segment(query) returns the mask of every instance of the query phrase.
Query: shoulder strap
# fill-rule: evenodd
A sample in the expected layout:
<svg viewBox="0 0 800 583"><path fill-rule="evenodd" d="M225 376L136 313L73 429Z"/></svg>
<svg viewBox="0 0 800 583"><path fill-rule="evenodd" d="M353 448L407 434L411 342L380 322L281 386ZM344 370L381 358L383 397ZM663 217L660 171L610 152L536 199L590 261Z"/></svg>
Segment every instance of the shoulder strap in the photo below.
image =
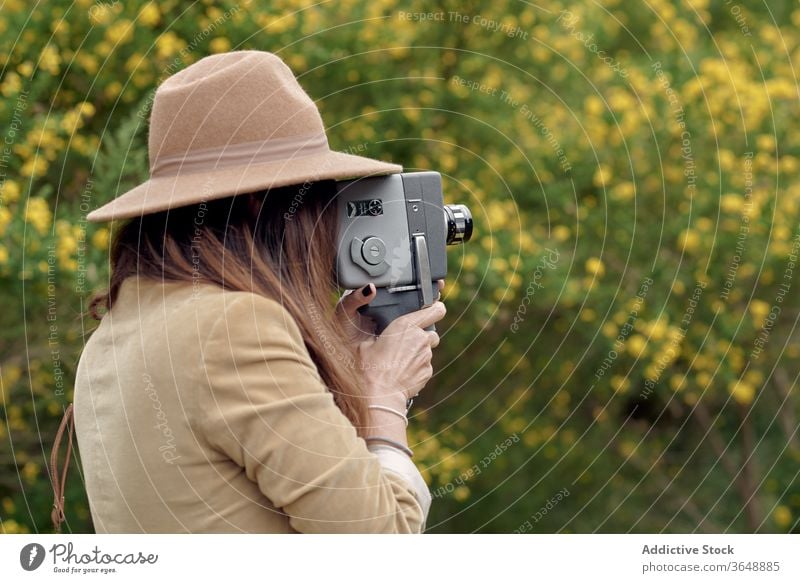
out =
<svg viewBox="0 0 800 583"><path fill-rule="evenodd" d="M65 410L58 430L56 435L51 453L50 464L50 477L53 488L54 498L53 509L51 513L51 518L55 532L60 534L61 528L61 523L65 520L64 509L64 492L67 478L67 474L72 452L72 448L74 425L73 404L70 403ZM58 455L64 431L68 426L68 441L66 455L61 475L59 477L58 466Z"/></svg>

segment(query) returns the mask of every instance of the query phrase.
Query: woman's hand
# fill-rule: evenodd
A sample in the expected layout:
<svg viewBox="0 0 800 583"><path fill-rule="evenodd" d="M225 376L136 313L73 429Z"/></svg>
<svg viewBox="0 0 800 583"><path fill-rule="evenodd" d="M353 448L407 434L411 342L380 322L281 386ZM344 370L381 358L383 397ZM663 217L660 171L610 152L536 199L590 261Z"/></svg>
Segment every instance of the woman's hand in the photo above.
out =
<svg viewBox="0 0 800 583"><path fill-rule="evenodd" d="M336 315L343 327L346 335L346 341L355 347L362 342L374 337L375 324L372 319L359 313L357 309L368 304L376 297L376 286L371 283L358 290L347 290L340 299L336 307ZM444 286L444 280L438 280L437 283L440 293Z"/></svg>
<svg viewBox="0 0 800 583"><path fill-rule="evenodd" d="M366 395L370 405L381 405L404 411L406 401L416 396L430 379L433 372L431 361L432 357L432 349L438 345L439 337L436 332L423 329L441 320L446 312L444 304L438 300L433 305L400 317L391 322L379 337L373 337L362 341L356 346L365 382Z"/></svg>
<svg viewBox="0 0 800 583"><path fill-rule="evenodd" d="M358 310L361 306L368 305L376 296L376 287L371 283L358 290L347 290L340 299L336 307L336 315L340 322L346 335L346 341L352 345L357 345L361 342L374 337L375 325L371 318L362 315Z"/></svg>

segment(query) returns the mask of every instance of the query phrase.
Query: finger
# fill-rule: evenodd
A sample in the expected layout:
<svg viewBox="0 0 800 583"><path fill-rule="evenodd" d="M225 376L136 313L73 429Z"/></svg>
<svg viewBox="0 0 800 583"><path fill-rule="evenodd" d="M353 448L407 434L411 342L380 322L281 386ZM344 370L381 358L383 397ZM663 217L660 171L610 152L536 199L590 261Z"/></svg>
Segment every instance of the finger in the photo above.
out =
<svg viewBox="0 0 800 583"><path fill-rule="evenodd" d="M436 348L439 344L440 338L437 332L433 331L426 331L425 333L429 344L431 348Z"/></svg>
<svg viewBox="0 0 800 583"><path fill-rule="evenodd" d="M445 286L445 281L442 279L438 280L437 281L437 285L439 290L441 291Z"/></svg>
<svg viewBox="0 0 800 583"><path fill-rule="evenodd" d="M366 286L358 290L353 290L342 298L340 304L343 311L349 316L354 316L357 309L370 303L376 296L374 284L371 283Z"/></svg>
<svg viewBox="0 0 800 583"><path fill-rule="evenodd" d="M446 308L442 302L438 301L430 306L402 316L396 319L392 324L397 322L396 326L416 326L421 328L425 328L437 322L443 318L446 313Z"/></svg>

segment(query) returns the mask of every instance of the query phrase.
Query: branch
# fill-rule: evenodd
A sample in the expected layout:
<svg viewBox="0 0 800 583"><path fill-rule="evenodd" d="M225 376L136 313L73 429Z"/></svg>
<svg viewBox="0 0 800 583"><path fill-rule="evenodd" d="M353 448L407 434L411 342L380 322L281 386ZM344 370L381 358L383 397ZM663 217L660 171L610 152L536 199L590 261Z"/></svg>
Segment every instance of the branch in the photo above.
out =
<svg viewBox="0 0 800 583"><path fill-rule="evenodd" d="M736 481L743 499L746 521L749 532L754 533L758 530L761 520L761 512L759 500L757 496L757 478L758 474L756 466L757 461L754 455L754 429L750 416L751 410L750 406L742 405L739 408L741 423L742 466L740 476Z"/></svg>
<svg viewBox="0 0 800 583"><path fill-rule="evenodd" d="M698 420L706 431L707 440L722 465L731 478L734 479L738 476L739 470L726 453L727 447L721 437L717 429L713 424L710 413L702 400L698 400L694 410Z"/></svg>
<svg viewBox="0 0 800 583"><path fill-rule="evenodd" d="M789 379L785 369L781 367L776 367L773 375L771 384L776 390L781 399L778 410L779 423L786 438L790 451L794 453L800 452L800 439L798 436L798 423L796 415L797 407L795 396L792 392L793 385Z"/></svg>

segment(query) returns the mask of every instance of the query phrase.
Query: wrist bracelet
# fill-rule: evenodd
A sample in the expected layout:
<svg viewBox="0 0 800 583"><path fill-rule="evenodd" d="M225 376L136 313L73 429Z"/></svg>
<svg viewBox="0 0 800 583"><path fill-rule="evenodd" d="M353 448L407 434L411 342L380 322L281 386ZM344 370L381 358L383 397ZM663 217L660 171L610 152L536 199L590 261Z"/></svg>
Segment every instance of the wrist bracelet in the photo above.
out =
<svg viewBox="0 0 800 583"><path fill-rule="evenodd" d="M371 405L367 407L370 410L378 410L387 412L399 417L404 420L406 427L408 427L409 421L406 415L400 411L387 406L379 405Z"/></svg>
<svg viewBox="0 0 800 583"><path fill-rule="evenodd" d="M409 448L396 441L387 438L375 436L365 438L365 442L369 443L373 441L383 443L401 451L407 455L411 458L413 458L413 451Z"/></svg>

